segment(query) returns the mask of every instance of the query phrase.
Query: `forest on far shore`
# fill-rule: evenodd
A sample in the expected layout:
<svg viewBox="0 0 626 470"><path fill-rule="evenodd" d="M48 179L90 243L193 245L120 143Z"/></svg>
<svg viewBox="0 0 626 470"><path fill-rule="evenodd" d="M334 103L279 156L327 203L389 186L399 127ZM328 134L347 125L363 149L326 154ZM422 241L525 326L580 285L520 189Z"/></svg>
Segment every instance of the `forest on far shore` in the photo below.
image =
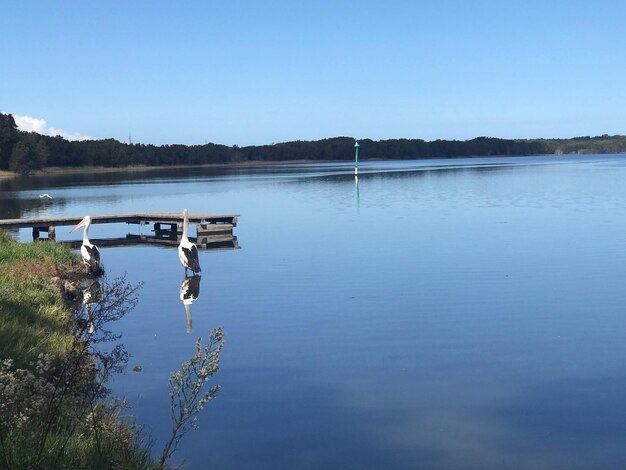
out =
<svg viewBox="0 0 626 470"><path fill-rule="evenodd" d="M209 143L202 145L172 145L128 144L113 139L74 141L67 140L60 136L53 137L19 130L12 115L0 113L0 169L25 174L47 167L79 167L92 166L111 167L221 164L255 162L274 162L300 160L313 161L344 161L354 158L354 137L337 137L313 141L295 141L268 145L240 147ZM397 159L401 160L485 156L514 156L556 154L597 154L626 152L626 135L603 135L595 137L584 136L565 139L503 139L491 137L478 137L468 140L447 140L395 139L383 140L359 139L359 159Z"/></svg>

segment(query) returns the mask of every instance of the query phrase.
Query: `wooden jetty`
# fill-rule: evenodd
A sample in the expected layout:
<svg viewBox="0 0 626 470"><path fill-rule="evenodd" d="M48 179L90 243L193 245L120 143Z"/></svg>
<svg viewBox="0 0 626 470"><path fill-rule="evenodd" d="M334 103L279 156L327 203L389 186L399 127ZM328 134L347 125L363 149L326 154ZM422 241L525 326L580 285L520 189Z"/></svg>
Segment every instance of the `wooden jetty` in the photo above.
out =
<svg viewBox="0 0 626 470"><path fill-rule="evenodd" d="M157 213L138 213L124 214L92 215L92 224L102 224L121 223L141 225L153 224L153 229L156 234L177 234L182 232L183 217L181 212L159 212ZM72 226L78 224L84 216L65 216L63 217L48 217L25 219L6 219L0 220L0 229L9 229L32 228L33 240L39 239L41 233L47 233L49 239L55 239L55 228L59 226ZM232 235L233 229L237 224L239 215L207 214L190 214L189 219L190 224L196 223L196 232L198 236L207 236Z"/></svg>

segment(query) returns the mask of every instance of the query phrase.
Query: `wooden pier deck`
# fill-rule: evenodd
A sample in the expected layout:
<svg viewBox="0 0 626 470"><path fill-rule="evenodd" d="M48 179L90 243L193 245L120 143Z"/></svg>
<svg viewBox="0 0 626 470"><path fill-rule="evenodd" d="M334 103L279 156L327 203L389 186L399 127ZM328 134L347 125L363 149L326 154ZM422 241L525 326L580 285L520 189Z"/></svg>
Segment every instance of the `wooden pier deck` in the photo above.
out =
<svg viewBox="0 0 626 470"><path fill-rule="evenodd" d="M92 224L101 224L120 223L144 225L153 224L155 233L167 232L174 233L182 232L183 215L179 212L151 212L149 213L113 214L101 215L91 215ZM64 216L62 217L45 217L25 219L0 219L0 229L9 229L32 228L33 234L33 239L38 239L41 232L47 232L49 238L55 239L55 227L62 226L73 226L80 222L84 216ZM233 229L237 224L239 215L209 214L189 213L189 224L195 223L198 236L205 235L232 234Z"/></svg>

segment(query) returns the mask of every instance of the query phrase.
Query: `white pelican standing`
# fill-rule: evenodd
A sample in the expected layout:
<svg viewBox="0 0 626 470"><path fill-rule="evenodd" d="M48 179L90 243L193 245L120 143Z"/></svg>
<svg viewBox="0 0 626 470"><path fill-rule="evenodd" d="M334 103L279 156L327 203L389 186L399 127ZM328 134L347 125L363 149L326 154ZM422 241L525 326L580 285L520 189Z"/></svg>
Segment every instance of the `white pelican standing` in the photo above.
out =
<svg viewBox="0 0 626 470"><path fill-rule="evenodd" d="M184 217L183 226L183 234L178 249L180 261L185 269L185 276L187 276L187 270L190 269L195 274L201 271L197 247L188 240L188 212L186 208L182 212Z"/></svg>
<svg viewBox="0 0 626 470"><path fill-rule="evenodd" d="M102 269L100 259L100 254L98 248L89 241L88 236L88 231L92 220L90 216L85 216L69 233L73 232L79 228L84 226L83 237L83 242L81 248L81 253L84 265L85 265L89 273L97 275L102 273Z"/></svg>

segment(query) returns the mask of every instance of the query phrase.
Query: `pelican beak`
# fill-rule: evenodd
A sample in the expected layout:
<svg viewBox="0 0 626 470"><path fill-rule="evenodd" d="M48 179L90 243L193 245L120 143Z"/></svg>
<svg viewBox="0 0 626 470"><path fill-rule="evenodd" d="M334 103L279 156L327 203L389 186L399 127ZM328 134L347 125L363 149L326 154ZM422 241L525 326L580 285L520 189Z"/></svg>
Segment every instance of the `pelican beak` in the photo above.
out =
<svg viewBox="0 0 626 470"><path fill-rule="evenodd" d="M76 225L76 226L72 228L69 233L71 233L77 230L81 227L85 226L87 221L86 222L86 218L82 218L84 219Z"/></svg>

